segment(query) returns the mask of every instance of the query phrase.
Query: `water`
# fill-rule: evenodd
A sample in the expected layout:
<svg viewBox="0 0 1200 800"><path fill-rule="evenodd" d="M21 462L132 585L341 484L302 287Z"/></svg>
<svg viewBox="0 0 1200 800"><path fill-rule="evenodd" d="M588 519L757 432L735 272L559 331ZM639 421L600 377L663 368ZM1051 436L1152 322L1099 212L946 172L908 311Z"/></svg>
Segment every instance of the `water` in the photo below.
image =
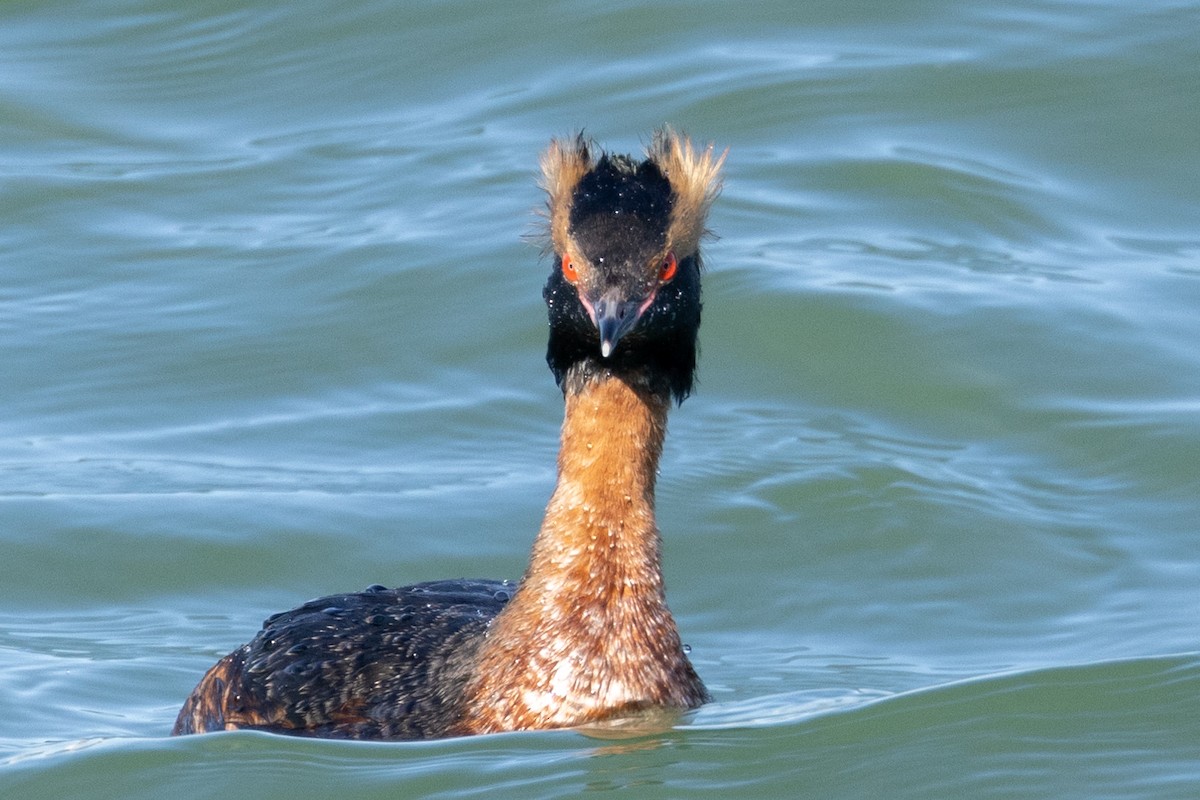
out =
<svg viewBox="0 0 1200 800"><path fill-rule="evenodd" d="M1095 2L700 3L368 3L8 4L0 12L0 791L4 797L564 797L591 791L639 796L1184 798L1200 791L1200 90L1200 4ZM181 701L211 661L247 639L266 615L324 593L449 576L517 577L552 483L561 400L543 363L545 263L521 237L536 223L535 158L548 139L582 127L615 150L635 150L663 120L730 148L726 190L711 219L700 390L673 415L659 497L670 601L715 701L667 732L611 741L558 731L419 744L304 741L252 733L173 739L166 736Z"/></svg>

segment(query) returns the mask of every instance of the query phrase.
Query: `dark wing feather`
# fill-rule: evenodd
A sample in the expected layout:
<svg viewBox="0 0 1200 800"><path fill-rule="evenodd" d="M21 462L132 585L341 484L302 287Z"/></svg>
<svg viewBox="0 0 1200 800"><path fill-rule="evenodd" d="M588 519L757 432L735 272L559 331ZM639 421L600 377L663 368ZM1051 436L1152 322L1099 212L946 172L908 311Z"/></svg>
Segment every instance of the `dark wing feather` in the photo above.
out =
<svg viewBox="0 0 1200 800"><path fill-rule="evenodd" d="M461 715L462 686L470 676L477 649L490 622L507 602L516 585L500 581L457 580L429 582L395 589L373 587L365 592L324 597L269 618L251 642L218 662L201 681L181 710L174 732L181 733L238 728L252 728L292 734L344 738L424 738L449 735Z"/></svg>

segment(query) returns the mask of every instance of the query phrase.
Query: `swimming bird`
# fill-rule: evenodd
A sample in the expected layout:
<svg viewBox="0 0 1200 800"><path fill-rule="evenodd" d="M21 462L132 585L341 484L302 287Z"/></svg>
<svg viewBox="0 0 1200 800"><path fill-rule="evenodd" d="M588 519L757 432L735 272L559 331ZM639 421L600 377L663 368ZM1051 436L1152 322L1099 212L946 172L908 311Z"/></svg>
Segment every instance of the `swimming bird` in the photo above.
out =
<svg viewBox="0 0 1200 800"><path fill-rule="evenodd" d="M665 127L656 131L642 158L607 153L581 135L551 142L540 161L546 197L545 250L554 257L544 294L549 316L548 364L565 398L556 484L521 582L445 580L324 597L266 619L257 636L210 667L179 711L173 734L239 729L335 738L422 739L518 730L572 727L663 709L693 709L710 698L685 651L665 598L654 490L670 404L684 401L693 388L701 310L701 244L710 207L720 190L723 158Z"/></svg>

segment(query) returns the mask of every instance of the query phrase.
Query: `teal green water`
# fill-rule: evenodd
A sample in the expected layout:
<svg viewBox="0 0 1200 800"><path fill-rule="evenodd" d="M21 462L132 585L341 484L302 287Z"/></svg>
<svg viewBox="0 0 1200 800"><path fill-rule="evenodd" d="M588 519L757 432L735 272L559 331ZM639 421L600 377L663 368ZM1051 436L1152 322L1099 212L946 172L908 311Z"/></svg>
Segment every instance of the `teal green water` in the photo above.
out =
<svg viewBox="0 0 1200 800"><path fill-rule="evenodd" d="M6 3L0 10L0 797L24 798L567 797L596 792L639 797L1184 798L1200 795L1200 2L1193 2L595 3ZM664 120L729 150L726 191L713 212L699 391L673 415L658 496L670 602L715 701L665 733L612 742L559 731L418 744L322 742L244 733L174 739L166 736L182 699L213 660L248 639L265 616L319 594L451 576L518 577L552 483L562 401L542 360L545 326L540 288L549 267L523 238L537 222L536 157L549 138L583 128L610 147L632 151Z"/></svg>

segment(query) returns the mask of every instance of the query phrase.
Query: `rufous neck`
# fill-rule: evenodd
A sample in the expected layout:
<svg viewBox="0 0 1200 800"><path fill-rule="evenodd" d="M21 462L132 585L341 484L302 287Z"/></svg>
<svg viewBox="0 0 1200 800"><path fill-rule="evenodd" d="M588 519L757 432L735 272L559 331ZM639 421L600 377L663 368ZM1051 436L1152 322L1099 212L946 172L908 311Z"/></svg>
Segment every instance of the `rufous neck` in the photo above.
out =
<svg viewBox="0 0 1200 800"><path fill-rule="evenodd" d="M524 579L510 602L492 623L478 659L476 675L466 692L468 700L461 729L474 732L571 725L647 707L691 708L707 697L702 684L687 660L664 596L658 531L654 519L655 476L665 433L669 395L640 389L636 382L607 373L569 382L557 481Z"/></svg>
<svg viewBox="0 0 1200 800"><path fill-rule="evenodd" d="M556 487L548 505L541 531L534 548L529 577L536 575L540 568L563 570L567 561L620 561L625 564L621 571L654 572L653 583L659 583L659 539L655 519L655 482L665 434L669 400L620 376L602 375L577 384L567 393Z"/></svg>

